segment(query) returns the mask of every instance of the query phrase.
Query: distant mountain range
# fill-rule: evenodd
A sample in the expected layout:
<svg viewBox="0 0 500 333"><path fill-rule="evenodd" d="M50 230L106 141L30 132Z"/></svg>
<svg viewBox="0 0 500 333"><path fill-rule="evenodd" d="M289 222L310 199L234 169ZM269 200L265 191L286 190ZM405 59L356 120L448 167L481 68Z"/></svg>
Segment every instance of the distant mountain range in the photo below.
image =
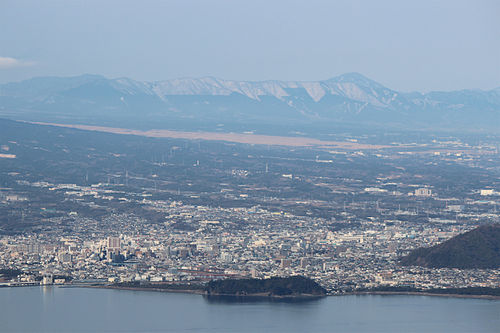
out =
<svg viewBox="0 0 500 333"><path fill-rule="evenodd" d="M481 226L466 233L459 235L433 247L416 249L407 256L401 259L401 264L408 266L420 266L436 268L457 268L466 269L477 268L481 269L492 268L500 268L500 224L494 224Z"/></svg>
<svg viewBox="0 0 500 333"><path fill-rule="evenodd" d="M23 120L149 128L166 128L207 126L234 124L254 126L291 125L319 125L326 129L330 125L346 124L352 126L373 126L383 128L432 129L500 132L500 88L488 91L466 90L448 92L404 93L392 90L357 73L350 73L322 81L301 82L297 81L266 81L256 82L223 80L211 77L178 79L153 82L141 82L126 78L110 79L96 75L86 75L65 78L51 77L40 77L20 82L0 84L0 117Z"/></svg>

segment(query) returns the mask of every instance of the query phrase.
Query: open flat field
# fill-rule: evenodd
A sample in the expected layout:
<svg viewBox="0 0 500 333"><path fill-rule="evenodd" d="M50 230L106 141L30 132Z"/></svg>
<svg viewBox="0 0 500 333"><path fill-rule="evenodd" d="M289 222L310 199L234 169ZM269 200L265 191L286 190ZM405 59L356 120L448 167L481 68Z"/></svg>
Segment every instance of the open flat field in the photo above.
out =
<svg viewBox="0 0 500 333"><path fill-rule="evenodd" d="M86 130L119 134L125 134L149 137L164 138L191 139L218 141L223 141L247 144L255 144L302 147L313 146L320 146L326 148L334 148L351 150L368 149L377 149L388 148L388 146L379 145L363 144L352 142L330 141L324 141L312 138L262 135L255 134L235 133L196 132L174 131L170 130L156 129L145 131L129 129L109 127L52 123L34 122L34 124L46 125Z"/></svg>

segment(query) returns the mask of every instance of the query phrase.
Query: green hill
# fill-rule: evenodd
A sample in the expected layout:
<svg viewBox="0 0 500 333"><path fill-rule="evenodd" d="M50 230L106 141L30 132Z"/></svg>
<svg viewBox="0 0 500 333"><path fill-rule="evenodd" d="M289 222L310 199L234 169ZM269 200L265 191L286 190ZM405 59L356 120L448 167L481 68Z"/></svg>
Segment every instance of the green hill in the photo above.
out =
<svg viewBox="0 0 500 333"><path fill-rule="evenodd" d="M500 224L494 224L492 225L484 225L463 234L458 235L440 244L426 248L419 248L411 252L408 256L401 258L400 263L405 266L421 266L435 268L459 268L464 269L477 268L481 269L492 268L500 268Z"/></svg>
<svg viewBox="0 0 500 333"><path fill-rule="evenodd" d="M256 296L322 296L326 295L326 290L313 280L300 276L293 276L284 278L280 277L274 277L267 279L229 279L209 282L206 289L207 295L213 295Z"/></svg>

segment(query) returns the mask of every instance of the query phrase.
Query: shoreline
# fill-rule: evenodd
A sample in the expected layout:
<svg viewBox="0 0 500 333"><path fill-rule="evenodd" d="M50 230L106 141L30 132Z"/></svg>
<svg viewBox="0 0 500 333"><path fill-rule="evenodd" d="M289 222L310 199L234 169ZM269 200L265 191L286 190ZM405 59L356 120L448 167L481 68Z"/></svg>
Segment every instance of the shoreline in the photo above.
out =
<svg viewBox="0 0 500 333"><path fill-rule="evenodd" d="M236 297L234 298L246 297L282 299L285 298L319 298L329 296L327 295L315 295L311 294L289 295L270 295L267 293L245 294L238 295L232 294L208 294L205 290L195 289L178 289L156 288L152 288L130 287L126 287L107 285L95 285L93 286L72 286L76 288L81 287L85 288L108 289L122 290L137 291L145 291L182 293L191 294L195 294L204 296L223 297ZM65 287L70 287L69 285Z"/></svg>
<svg viewBox="0 0 500 333"><path fill-rule="evenodd" d="M190 289L177 289L155 288L127 287L108 285L62 285L63 287L84 288L107 289L121 290L136 291L145 291L162 292L166 292L191 294L204 295L204 290Z"/></svg>
<svg viewBox="0 0 500 333"><path fill-rule="evenodd" d="M194 289L176 289L154 288L128 287L124 287L108 285L81 285L62 284L58 285L44 285L0 286L0 288L36 287L51 287L74 288L114 289L115 290L144 291L192 294L204 296L227 297L243 298L248 297L276 299L291 298L289 299L302 298L307 299L329 297L354 296L366 296L370 295L387 296L421 296L444 297L454 298L475 299L496 300L500 300L500 296L490 295L449 294L439 293L417 292L378 291L369 291L349 292L337 294L315 295L308 294L302 295L269 295L266 293L240 295L228 294L207 294L204 290Z"/></svg>
<svg viewBox="0 0 500 333"><path fill-rule="evenodd" d="M412 296L430 296L439 297L462 298L482 299L495 300L500 300L500 296L490 295L483 295L461 294L452 294L440 293L418 292L409 292L387 291L368 291L364 292L360 291L361 292L351 292L340 294L332 294L328 296L336 296L357 295L361 296L366 295L378 295L385 296L383 295L389 296L393 295L393 296L397 295Z"/></svg>
<svg viewBox="0 0 500 333"><path fill-rule="evenodd" d="M281 295L271 295L268 293L241 294L212 294L204 293L203 296L214 297L223 297L246 298L258 298L281 299L308 299L323 298L329 295L323 295L303 294Z"/></svg>

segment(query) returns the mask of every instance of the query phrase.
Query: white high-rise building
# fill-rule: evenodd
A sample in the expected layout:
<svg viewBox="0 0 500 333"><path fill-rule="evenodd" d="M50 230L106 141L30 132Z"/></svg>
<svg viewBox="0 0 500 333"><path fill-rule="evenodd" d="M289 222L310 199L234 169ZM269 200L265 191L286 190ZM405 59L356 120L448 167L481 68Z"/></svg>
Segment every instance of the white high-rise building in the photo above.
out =
<svg viewBox="0 0 500 333"><path fill-rule="evenodd" d="M415 196L428 197L432 196L432 190L427 188L419 188L415 190Z"/></svg>
<svg viewBox="0 0 500 333"><path fill-rule="evenodd" d="M118 237L108 237L108 245L107 243L108 250L115 251L120 250L121 246L120 238Z"/></svg>

